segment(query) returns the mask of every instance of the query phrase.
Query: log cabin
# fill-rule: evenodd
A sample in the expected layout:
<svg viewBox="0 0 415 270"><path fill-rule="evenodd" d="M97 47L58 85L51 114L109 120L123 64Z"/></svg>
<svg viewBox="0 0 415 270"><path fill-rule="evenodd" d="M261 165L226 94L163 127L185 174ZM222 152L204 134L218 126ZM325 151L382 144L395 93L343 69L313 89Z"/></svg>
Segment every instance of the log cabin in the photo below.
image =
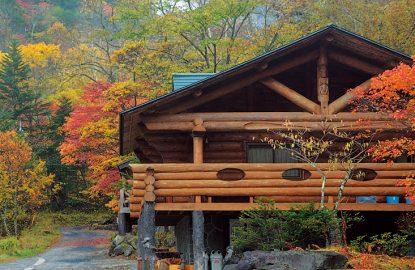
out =
<svg viewBox="0 0 415 270"><path fill-rule="evenodd" d="M202 251L217 249L223 250L229 243L229 224L240 212L253 206L255 198L266 197L275 201L278 208L284 209L319 201L321 181L319 176L311 166L293 160L286 153L271 148L257 139L268 134L270 130L284 130L286 121L293 123L294 127L307 128L314 132L321 130L321 122L328 117L337 128L347 130L386 128L391 134L412 132L389 117L370 113L351 113L349 105L354 96L346 90L357 87L369 88L372 77L401 63L412 64L412 59L408 56L333 25L324 28L277 49L216 74L183 74L187 78L180 82L174 81L174 90L167 94L121 113L120 118L120 154L134 153L141 162L130 166L133 177L128 203L130 219L139 223L139 239L154 243L154 225L176 226L177 249L187 256L186 260L194 262L197 270L203 260ZM415 165L407 159L397 163L360 163L357 168L373 170L376 174L373 180L367 181L350 180L345 189L345 201L340 204L339 210L376 212L381 213L407 211L415 211L415 206L404 202L405 187L397 186L396 182L415 170ZM327 207L333 207L333 197L338 193L339 179L346 173L340 169L330 172L326 189ZM284 177L285 172L294 168L308 171L308 179L295 179ZM376 196L377 203L359 203L355 200L360 196ZM385 196L401 196L401 202L397 204L385 204ZM150 251L141 250L141 257L150 258L155 255ZM370 119L370 126L355 123L358 119ZM321 160L320 168L328 168L328 164Z"/></svg>

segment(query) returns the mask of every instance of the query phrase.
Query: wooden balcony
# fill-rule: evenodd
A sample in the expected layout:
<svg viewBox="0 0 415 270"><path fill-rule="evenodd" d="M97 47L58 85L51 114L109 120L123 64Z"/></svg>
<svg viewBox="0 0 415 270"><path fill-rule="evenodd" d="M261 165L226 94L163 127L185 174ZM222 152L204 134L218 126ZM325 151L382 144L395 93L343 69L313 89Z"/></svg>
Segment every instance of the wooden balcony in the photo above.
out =
<svg viewBox="0 0 415 270"><path fill-rule="evenodd" d="M155 211L190 211L194 210L213 211L241 211L253 207L255 199L264 197L275 201L278 209L287 209L312 203L319 204L321 193L321 177L314 168L307 164L295 163L266 163L262 164L244 163L208 163L194 164L190 163L166 164L132 164L131 168L133 172L133 188L130 199L130 209L132 217L139 217L143 201L156 201ZM397 163L393 164L377 163L363 163L356 165L356 169L369 169L375 172L374 179L365 181L349 180L344 191L344 196L340 205L340 210L361 211L415 211L415 205L406 204L403 198L405 194L405 187L398 186L398 182L415 172L415 163ZM340 183L346 171L341 168L333 168L331 164L324 163L317 166L327 172L328 178L325 190L325 201L327 207L333 207L336 200ZM306 177L289 179L286 175L288 169L300 169L307 173ZM356 196L377 196L377 203L356 203ZM401 204L386 204L385 196L401 196Z"/></svg>

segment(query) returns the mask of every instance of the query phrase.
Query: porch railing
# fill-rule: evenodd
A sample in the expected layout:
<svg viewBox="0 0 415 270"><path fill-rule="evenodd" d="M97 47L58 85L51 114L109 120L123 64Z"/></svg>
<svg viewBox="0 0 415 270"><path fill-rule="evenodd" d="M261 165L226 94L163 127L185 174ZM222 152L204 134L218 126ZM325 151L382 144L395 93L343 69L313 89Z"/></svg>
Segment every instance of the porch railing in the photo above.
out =
<svg viewBox="0 0 415 270"><path fill-rule="evenodd" d="M157 211L186 211L193 210L216 211L240 211L252 207L255 199L263 197L274 200L278 208L288 209L294 206L311 202L318 203L321 197L321 174L313 167L308 164L294 163L263 164L243 163L205 163L199 164L182 163L178 164L132 164L131 168L133 172L132 190L130 200L130 211L132 217L139 217L143 201L155 201ZM371 180L364 177L358 180L348 180L340 208L344 210L375 211L415 211L415 206L403 203L394 205L385 203L385 196L405 196L405 187L398 185L400 181L415 172L415 163L396 163L392 164L378 163L362 163L355 166L355 174L360 174L359 170L372 172ZM328 177L325 190L325 202L328 207L332 207L336 200L340 184L347 171L340 166L334 168L332 164L323 163L316 166L324 171ZM377 204L356 203L356 196L377 196ZM291 169L301 170L301 176L306 172L306 177L298 179L292 178L286 171Z"/></svg>

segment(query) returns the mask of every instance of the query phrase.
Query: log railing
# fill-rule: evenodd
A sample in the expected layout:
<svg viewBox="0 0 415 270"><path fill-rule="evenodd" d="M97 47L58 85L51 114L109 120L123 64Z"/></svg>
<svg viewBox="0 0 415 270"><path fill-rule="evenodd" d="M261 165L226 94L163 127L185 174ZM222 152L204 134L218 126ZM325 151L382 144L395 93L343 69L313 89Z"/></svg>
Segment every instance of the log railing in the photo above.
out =
<svg viewBox="0 0 415 270"><path fill-rule="evenodd" d="M240 211L251 207L255 198L266 197L275 200L280 209L289 209L294 204L320 201L321 177L314 168L307 164L291 163L265 164L239 163L203 163L199 164L182 163L178 164L132 164L133 177L130 204L131 217L139 216L141 209L141 205L144 200L156 200L156 210L163 211L205 210L218 211ZM400 180L415 172L415 163L397 163L393 164L377 163L362 163L356 165L356 169L361 168L374 170L376 174L375 179L366 181L349 180L344 191L344 197L340 207L347 210L400 211L415 211L415 206L402 203L398 205L388 205L382 202L385 196L394 195L401 196L405 195L405 188L397 185ZM338 188L345 172L342 168L332 168L332 165L324 163L317 166L327 172L328 179L325 190L327 206L331 206L335 200L338 192ZM284 179L283 172L292 168L309 170L310 174L308 179L297 181ZM244 174L242 180L222 180L219 172L229 168L238 169ZM362 204L356 203L356 196L372 196L378 196L378 204Z"/></svg>

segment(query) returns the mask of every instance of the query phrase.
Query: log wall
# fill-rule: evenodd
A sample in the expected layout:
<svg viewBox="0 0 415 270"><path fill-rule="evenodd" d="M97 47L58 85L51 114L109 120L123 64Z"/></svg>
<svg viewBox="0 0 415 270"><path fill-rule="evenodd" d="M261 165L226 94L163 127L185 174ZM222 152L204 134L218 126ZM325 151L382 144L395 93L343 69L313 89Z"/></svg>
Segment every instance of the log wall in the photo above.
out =
<svg viewBox="0 0 415 270"><path fill-rule="evenodd" d="M288 208L297 203L318 202L320 198L321 179L316 170L307 164L291 163L256 164L244 163L205 163L199 164L183 163L175 164L132 164L133 179L132 183L133 187L130 203L131 216L135 218L139 215L147 186L145 180L149 169L154 171L154 193L156 197L156 210L165 211L203 210L222 211L239 211L251 206L255 198L266 197L275 201L283 208ZM385 197L390 195L405 196L405 188L398 185L399 181L415 172L415 163L397 163L393 164L377 163L360 163L355 167L375 170L377 174L375 179L367 181L349 180L344 191L343 207L348 210L376 210L380 211L393 210L415 210L415 206L401 204L394 207L384 204ZM325 191L328 205L333 203L338 192L338 188L345 171L341 168L332 168L330 164L323 163L317 166L327 171L328 179ZM286 169L299 168L308 170L311 174L307 180L296 181L284 179L282 175ZM244 171L245 175L241 180L220 180L217 172L227 168L235 168ZM378 196L378 203L370 206L362 206L356 203L356 196L372 196Z"/></svg>

